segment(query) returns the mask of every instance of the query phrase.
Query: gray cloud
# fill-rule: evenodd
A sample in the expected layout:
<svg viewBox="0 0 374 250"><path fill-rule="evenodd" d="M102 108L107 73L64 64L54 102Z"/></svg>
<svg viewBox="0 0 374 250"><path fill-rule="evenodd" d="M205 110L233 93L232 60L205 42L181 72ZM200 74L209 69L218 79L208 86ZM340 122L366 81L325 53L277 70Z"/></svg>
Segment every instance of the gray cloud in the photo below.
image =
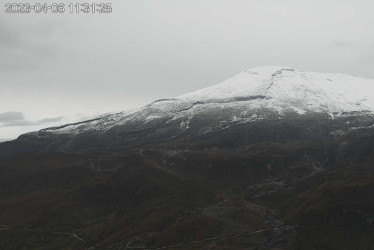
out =
<svg viewBox="0 0 374 250"><path fill-rule="evenodd" d="M61 116L59 117L45 118L41 120L38 121L39 124L46 123L59 122L61 121L63 117Z"/></svg>
<svg viewBox="0 0 374 250"><path fill-rule="evenodd" d="M37 121L32 121L26 120L23 113L21 112L3 112L5 113L0 113L0 127L5 127L26 126L32 126L46 124L61 121L63 117L59 117L45 118L42 119Z"/></svg>
<svg viewBox="0 0 374 250"><path fill-rule="evenodd" d="M5 15L0 15L0 52L2 55L0 58L0 72L28 70L36 70L42 66L47 61L57 53L58 49L58 44L54 41L50 39L55 32L56 23L54 21L48 22L42 20L29 22L25 22L8 19Z"/></svg>
<svg viewBox="0 0 374 250"><path fill-rule="evenodd" d="M358 48L359 46L359 45L349 40L333 40L335 41L331 42L330 46L335 49L351 49Z"/></svg>
<svg viewBox="0 0 374 250"><path fill-rule="evenodd" d="M19 42L19 38L17 34L17 33L12 32L8 27L12 27L8 24L3 23L3 21L0 17L0 46L3 47L10 48L8 47L13 47L17 46L18 42Z"/></svg>
<svg viewBox="0 0 374 250"><path fill-rule="evenodd" d="M12 111L8 112L0 113L0 122L6 123L9 122L21 121L24 120L24 116L22 112L13 112Z"/></svg>

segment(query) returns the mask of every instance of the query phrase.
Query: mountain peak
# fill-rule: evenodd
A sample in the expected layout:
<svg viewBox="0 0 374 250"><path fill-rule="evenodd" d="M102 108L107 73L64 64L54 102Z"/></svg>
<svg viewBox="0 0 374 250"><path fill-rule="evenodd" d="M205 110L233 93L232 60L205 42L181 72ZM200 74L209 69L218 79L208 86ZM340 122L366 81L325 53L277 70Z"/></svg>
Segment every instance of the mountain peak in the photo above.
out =
<svg viewBox="0 0 374 250"><path fill-rule="evenodd" d="M242 71L245 72L255 74L269 74L267 75L275 74L280 71L286 70L291 71L293 71L296 70L292 68L287 66L277 66L273 65L275 66L263 66L255 67Z"/></svg>
<svg viewBox="0 0 374 250"><path fill-rule="evenodd" d="M275 66L268 66L264 67L257 67L247 70L246 70L231 78L230 78L219 84L209 87L190 93L177 97L183 99L210 99L231 98L243 96L264 94L264 91L269 88L272 83L273 85L273 78L281 74L285 71L293 71L295 70L289 67Z"/></svg>
<svg viewBox="0 0 374 250"><path fill-rule="evenodd" d="M278 66L270 66L266 67L257 67L244 71L233 77L219 84L177 97L183 100L202 100L240 98L254 96L265 96L268 100L267 105L283 108L301 109L305 111L320 112L344 112L374 110L374 80L355 77L348 75L332 73L323 73L307 72L296 70L290 67Z"/></svg>

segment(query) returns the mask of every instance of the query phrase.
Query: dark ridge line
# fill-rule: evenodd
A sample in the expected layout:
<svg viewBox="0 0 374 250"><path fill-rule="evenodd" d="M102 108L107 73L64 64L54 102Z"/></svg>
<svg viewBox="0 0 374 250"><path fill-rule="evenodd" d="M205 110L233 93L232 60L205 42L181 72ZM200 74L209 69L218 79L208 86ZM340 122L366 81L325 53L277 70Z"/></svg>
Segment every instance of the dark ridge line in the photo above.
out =
<svg viewBox="0 0 374 250"><path fill-rule="evenodd" d="M196 101L191 104L193 105L199 104L216 103L227 103L233 101L247 101L257 99L264 99L267 97L263 95L255 95L253 96L241 96L237 97L227 98L217 99L219 98L213 99L208 99L200 101ZM160 99L153 102L145 106L146 107L148 107L156 103L166 101L179 101L177 100L184 101L188 101L188 99L182 99L171 98L167 99Z"/></svg>
<svg viewBox="0 0 374 250"><path fill-rule="evenodd" d="M266 89L267 90L271 88L273 86L274 82L274 78L279 75L283 73L283 71L289 71L291 72L296 71L294 69L290 68L285 68L281 69L273 73L271 77L271 81L269 85Z"/></svg>
<svg viewBox="0 0 374 250"><path fill-rule="evenodd" d="M263 95L256 95L254 96L242 96L230 98L220 99L205 99L207 100L193 102L193 105L200 104L217 103L228 103L234 101L242 102L247 101L258 99L264 99L267 97Z"/></svg>
<svg viewBox="0 0 374 250"><path fill-rule="evenodd" d="M223 99L223 101L219 102L214 100L218 100L216 99L211 99L204 102L205 101L197 101L192 103L191 105L176 112L176 114L171 117L172 118L166 120L164 123L165 124L166 124L175 119L176 116L185 111L187 111L191 109L196 105L201 105L211 103L228 103L231 101L235 101L242 102L251 100L256 99L264 99L267 97L265 96L259 95L255 95L257 96L237 97L230 99Z"/></svg>
<svg viewBox="0 0 374 250"><path fill-rule="evenodd" d="M222 102L218 99L208 99L204 101L199 101L193 102L191 106L188 108L182 109L177 113L182 112L191 109L193 106L201 104L216 103L228 103L232 101L236 101L241 102L257 99L265 99L266 97L267 96L260 95L256 95L254 96L247 96L235 97L228 99L222 99ZM105 116L100 117L87 120L78 122L65 124L60 126L51 127L39 130L41 132L48 132L48 130L56 130L75 125L83 124L107 118L113 115L119 114L123 112L118 112L120 113L109 114ZM160 102L167 101L176 101L180 99L159 99L143 107L149 107L153 104Z"/></svg>
<svg viewBox="0 0 374 250"><path fill-rule="evenodd" d="M94 121L95 121L107 118L112 115L114 115L115 114L111 114L104 116L87 120L73 123L69 123L64 125L52 127L47 128L39 130L39 131L43 132L47 132L49 130L55 130L64 128L69 126L82 124L87 123Z"/></svg>
<svg viewBox="0 0 374 250"><path fill-rule="evenodd" d="M150 104L145 105L148 106L149 106L156 103L166 101L170 101L179 100L175 98L162 98L164 99L159 99L150 103Z"/></svg>

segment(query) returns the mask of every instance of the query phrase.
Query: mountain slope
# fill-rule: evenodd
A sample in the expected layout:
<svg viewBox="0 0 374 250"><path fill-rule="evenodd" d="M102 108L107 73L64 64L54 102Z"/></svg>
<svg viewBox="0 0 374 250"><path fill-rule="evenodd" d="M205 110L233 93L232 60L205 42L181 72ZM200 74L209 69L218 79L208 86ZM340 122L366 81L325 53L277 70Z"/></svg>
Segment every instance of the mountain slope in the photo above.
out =
<svg viewBox="0 0 374 250"><path fill-rule="evenodd" d="M188 136L193 138L207 135L232 128L250 126L255 122L274 121L294 119L332 119L341 118L343 127L372 126L371 119L359 119L354 122L347 121L347 117L365 116L371 117L374 107L374 80L359 78L341 74L313 73L300 71L287 67L260 67L247 70L219 84L177 97L173 99L162 99L130 112L123 112L93 119L88 121L50 128L20 136L16 141L0 145L0 155L16 152L60 151L65 152L81 152L94 149L117 149L126 148Z"/></svg>
<svg viewBox="0 0 374 250"><path fill-rule="evenodd" d="M290 134L293 128L281 127L280 135L286 133L286 141L280 142L272 134L265 142L235 147L231 150L216 144L212 147L207 147L204 140L195 141L192 146L190 140L172 140L164 143L120 151L77 154L44 153L19 155L0 159L0 249L156 249L160 248L177 249L342 249L372 249L373 239L374 202L372 198L374 174L374 129L356 129L348 134L329 138L324 135L315 142ZM272 131L268 125L264 131ZM279 129L278 123L273 128ZM321 131L321 127L313 132Z"/></svg>

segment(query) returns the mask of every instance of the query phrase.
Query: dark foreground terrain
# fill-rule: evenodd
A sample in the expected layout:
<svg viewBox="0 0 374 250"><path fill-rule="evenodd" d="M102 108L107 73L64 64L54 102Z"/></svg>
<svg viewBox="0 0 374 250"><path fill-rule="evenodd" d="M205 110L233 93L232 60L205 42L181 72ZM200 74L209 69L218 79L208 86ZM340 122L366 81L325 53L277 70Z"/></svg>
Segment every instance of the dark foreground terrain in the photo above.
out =
<svg viewBox="0 0 374 250"><path fill-rule="evenodd" d="M233 130L229 133L198 138L177 138L155 144L120 150L103 151L92 151L80 154L50 152L34 153L17 153L0 158L0 249L274 249L340 249L373 249L374 243L374 128L358 128L343 132L322 129L327 124L321 124L315 131L311 127L303 128L303 134L295 127L276 124L268 127L264 134L272 134L270 139L261 134L261 126L251 132L251 141L246 140L242 129L239 134ZM304 131L312 133L305 136Z"/></svg>

